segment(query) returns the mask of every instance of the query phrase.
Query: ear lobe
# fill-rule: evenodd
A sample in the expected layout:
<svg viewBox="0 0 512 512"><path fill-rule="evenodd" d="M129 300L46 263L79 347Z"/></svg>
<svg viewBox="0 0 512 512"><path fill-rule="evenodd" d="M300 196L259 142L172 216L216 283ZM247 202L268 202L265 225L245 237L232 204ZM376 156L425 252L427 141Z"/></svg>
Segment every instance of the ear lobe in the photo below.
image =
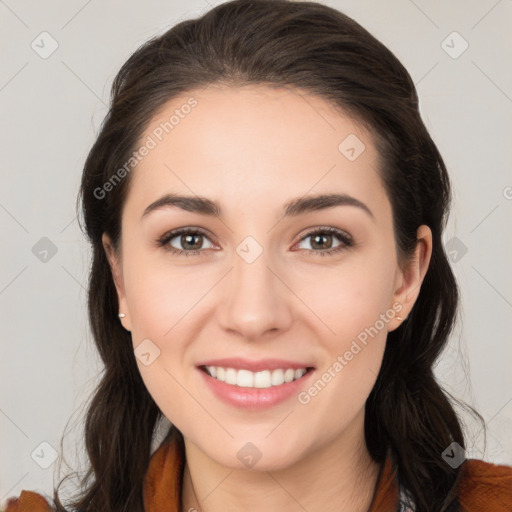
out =
<svg viewBox="0 0 512 512"><path fill-rule="evenodd" d="M123 313L126 315L121 320L124 328L130 331L131 329L131 324L128 306L126 298L120 258L116 253L112 242L109 236L105 233L102 234L102 242L111 271L114 283L116 288L118 299L119 309L119 313Z"/></svg>
<svg viewBox="0 0 512 512"><path fill-rule="evenodd" d="M423 225L418 228L416 249L406 269L400 272L401 276L399 287L395 290L394 301L398 302L402 305L402 309L399 314L401 318L405 319L412 309L419 295L421 287L429 266L432 253L432 232L428 226Z"/></svg>

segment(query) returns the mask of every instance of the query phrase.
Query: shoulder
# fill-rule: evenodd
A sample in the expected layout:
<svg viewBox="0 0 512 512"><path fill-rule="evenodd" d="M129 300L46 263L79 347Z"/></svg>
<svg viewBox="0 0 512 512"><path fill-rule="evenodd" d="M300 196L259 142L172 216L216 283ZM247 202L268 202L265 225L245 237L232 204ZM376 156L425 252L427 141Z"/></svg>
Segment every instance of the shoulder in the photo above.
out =
<svg viewBox="0 0 512 512"><path fill-rule="evenodd" d="M4 506L7 508L1 508L0 512L53 512L54 510L49 505L45 498L42 495L32 491L22 490L19 498L11 497Z"/></svg>
<svg viewBox="0 0 512 512"><path fill-rule="evenodd" d="M494 512L508 512L512 511L512 466L498 465L475 459L467 459L461 467L462 476L459 486L459 503L462 511L467 512L486 512L490 510Z"/></svg>

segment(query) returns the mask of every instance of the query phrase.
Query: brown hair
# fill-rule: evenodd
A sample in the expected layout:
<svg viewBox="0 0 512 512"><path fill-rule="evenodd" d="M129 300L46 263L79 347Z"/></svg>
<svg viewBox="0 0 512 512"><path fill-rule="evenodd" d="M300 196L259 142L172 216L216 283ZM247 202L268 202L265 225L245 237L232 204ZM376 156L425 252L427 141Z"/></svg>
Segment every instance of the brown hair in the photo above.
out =
<svg viewBox="0 0 512 512"><path fill-rule="evenodd" d="M452 193L446 167L420 116L417 95L412 79L394 54L351 18L332 8L317 3L280 0L236 0L219 5L197 19L186 20L142 45L124 64L113 82L110 109L85 163L79 199L83 210L83 222L93 253L88 292L88 308L93 337L106 369L89 404L85 425L85 445L91 465L82 482L82 493L72 503L73 510L84 512L143 512L143 478L147 469L156 427L163 415L143 383L136 364L130 334L119 324L116 292L101 238L106 231L117 249L121 234L121 215L131 176L127 175L102 198L97 193L129 159L155 112L175 96L211 84L245 85L258 84L293 88L320 96L358 119L375 135L382 165L381 176L392 207L397 251L400 263L405 265L415 248L417 227L426 223L433 233L433 255L418 298L406 322L389 334L380 373L366 404L365 436L368 449L374 460L381 463L389 452L397 469L399 484L413 498L417 512L444 511L456 504L456 489L459 471L442 460L441 453L454 441L465 447L460 421L448 397L434 377L433 366L448 340L457 316L459 291L441 241ZM65 511L55 490L54 501L59 511Z"/></svg>

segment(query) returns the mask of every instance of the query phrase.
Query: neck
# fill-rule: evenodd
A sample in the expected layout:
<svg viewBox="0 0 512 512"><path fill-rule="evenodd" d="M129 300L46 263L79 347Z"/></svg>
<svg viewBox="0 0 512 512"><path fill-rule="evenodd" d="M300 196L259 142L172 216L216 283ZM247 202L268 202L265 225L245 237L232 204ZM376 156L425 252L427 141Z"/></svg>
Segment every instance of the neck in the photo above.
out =
<svg viewBox="0 0 512 512"><path fill-rule="evenodd" d="M347 432L316 450L310 455L281 470L271 471L251 471L228 468L218 464L185 438L186 460L182 488L182 512L226 512L244 510L271 512L286 510L292 512L349 512L367 512L370 508L378 478L380 466L371 459L365 444L361 418L358 418L354 430L359 434L355 437Z"/></svg>

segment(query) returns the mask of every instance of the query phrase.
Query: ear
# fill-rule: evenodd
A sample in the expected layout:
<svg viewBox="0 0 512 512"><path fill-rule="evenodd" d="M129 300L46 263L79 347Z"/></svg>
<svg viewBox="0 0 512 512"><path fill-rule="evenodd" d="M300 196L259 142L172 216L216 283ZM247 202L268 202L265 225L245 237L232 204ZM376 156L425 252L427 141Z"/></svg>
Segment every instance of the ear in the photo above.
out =
<svg viewBox="0 0 512 512"><path fill-rule="evenodd" d="M125 292L121 261L115 250L112 242L109 236L105 233L102 234L102 242L111 270L118 297L119 313L123 313L127 316L119 319L126 330L131 331L131 319Z"/></svg>
<svg viewBox="0 0 512 512"><path fill-rule="evenodd" d="M432 232L428 226L422 224L417 231L417 242L415 251L406 269L400 270L397 273L395 292L392 302L401 304L402 310L395 309L398 315L403 320L393 320L397 324L388 330L391 331L398 327L406 318L412 309L419 295L422 283L428 269L432 253Z"/></svg>

